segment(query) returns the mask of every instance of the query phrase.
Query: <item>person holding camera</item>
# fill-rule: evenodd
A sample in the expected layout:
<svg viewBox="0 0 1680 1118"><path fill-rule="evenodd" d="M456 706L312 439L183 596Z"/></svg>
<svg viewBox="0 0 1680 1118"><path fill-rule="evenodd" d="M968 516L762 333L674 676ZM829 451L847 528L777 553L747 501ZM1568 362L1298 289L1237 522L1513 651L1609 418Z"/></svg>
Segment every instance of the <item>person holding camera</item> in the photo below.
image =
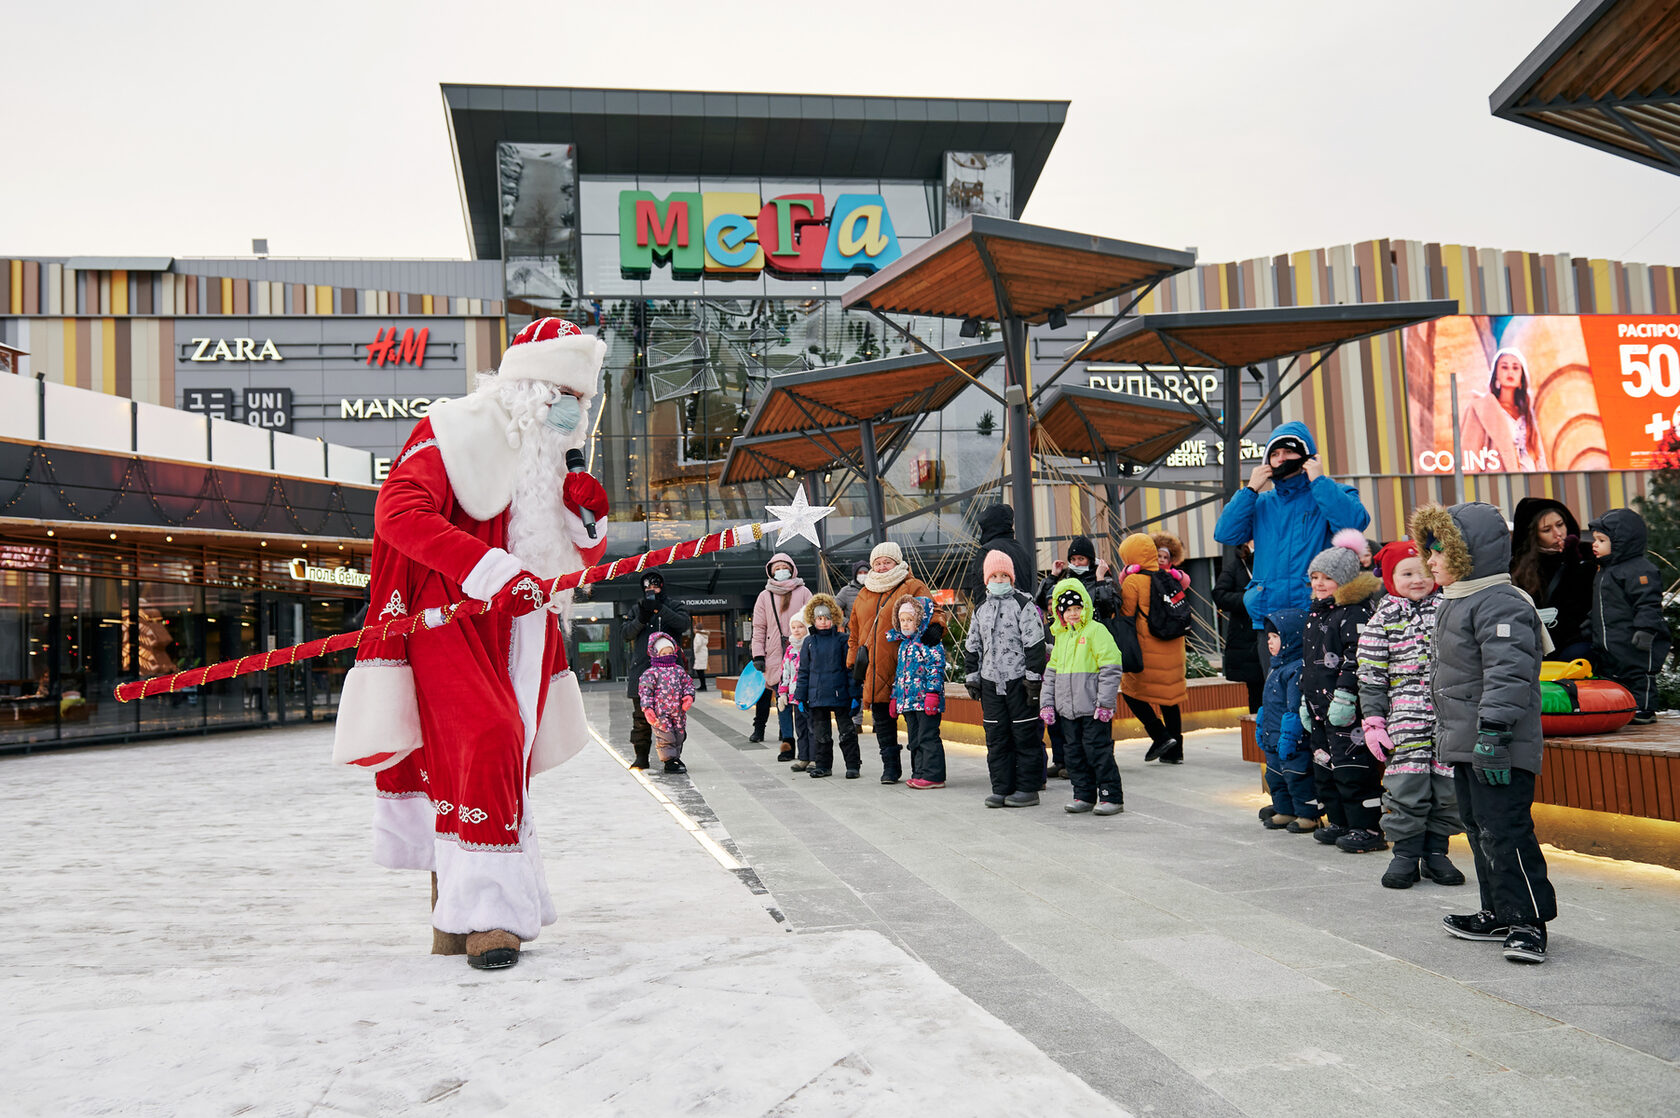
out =
<svg viewBox="0 0 1680 1118"><path fill-rule="evenodd" d="M632 702L631 742L634 753L633 768L646 769L649 765L653 728L643 711L639 691L640 676L652 665L652 655L644 635L657 631L669 635L678 646L692 625L690 614L666 602L663 576L657 571L646 571L641 579L642 597L635 605L633 614L623 623L621 630L626 646L631 652L631 664L627 679L627 693Z"/></svg>

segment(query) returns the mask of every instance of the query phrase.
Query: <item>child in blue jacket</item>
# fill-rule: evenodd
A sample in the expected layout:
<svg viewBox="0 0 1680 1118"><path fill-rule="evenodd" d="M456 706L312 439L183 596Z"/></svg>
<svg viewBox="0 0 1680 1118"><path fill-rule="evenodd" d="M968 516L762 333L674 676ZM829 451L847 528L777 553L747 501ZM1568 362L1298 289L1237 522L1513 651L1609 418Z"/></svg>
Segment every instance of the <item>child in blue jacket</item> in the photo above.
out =
<svg viewBox="0 0 1680 1118"><path fill-rule="evenodd" d="M900 645L889 713L905 717L912 772L907 784L912 789L943 788L946 778L946 763L940 731L944 703L945 657L943 646L924 644L921 639L934 615L934 604L929 597L904 595L893 605L897 628L888 634L888 639Z"/></svg>
<svg viewBox="0 0 1680 1118"><path fill-rule="evenodd" d="M1268 829L1307 834L1318 827L1321 810L1312 769L1311 752L1300 717L1303 635L1307 616L1302 610L1290 607L1273 611L1264 621L1272 668L1263 688L1263 703L1258 715L1259 744L1266 759L1265 775L1273 804L1259 810L1260 821Z"/></svg>

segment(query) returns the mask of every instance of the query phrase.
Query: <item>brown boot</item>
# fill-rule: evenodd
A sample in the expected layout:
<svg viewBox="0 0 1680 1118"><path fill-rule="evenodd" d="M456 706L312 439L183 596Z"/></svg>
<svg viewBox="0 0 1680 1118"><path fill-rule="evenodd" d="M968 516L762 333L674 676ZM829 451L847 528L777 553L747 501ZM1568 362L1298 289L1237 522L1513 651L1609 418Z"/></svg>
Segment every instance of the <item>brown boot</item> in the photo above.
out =
<svg viewBox="0 0 1680 1118"><path fill-rule="evenodd" d="M519 959L520 943L518 937L504 930L491 930L470 933L465 940L468 963L475 969L501 969L515 965Z"/></svg>
<svg viewBox="0 0 1680 1118"><path fill-rule="evenodd" d="M1311 833L1321 826L1321 821L1319 817L1312 817L1300 816L1283 828L1289 833Z"/></svg>
<svg viewBox="0 0 1680 1118"><path fill-rule="evenodd" d="M466 935L443 932L434 927L431 953L435 955L460 955L466 953ZM434 871L431 875L431 908L435 911L438 895L437 875Z"/></svg>

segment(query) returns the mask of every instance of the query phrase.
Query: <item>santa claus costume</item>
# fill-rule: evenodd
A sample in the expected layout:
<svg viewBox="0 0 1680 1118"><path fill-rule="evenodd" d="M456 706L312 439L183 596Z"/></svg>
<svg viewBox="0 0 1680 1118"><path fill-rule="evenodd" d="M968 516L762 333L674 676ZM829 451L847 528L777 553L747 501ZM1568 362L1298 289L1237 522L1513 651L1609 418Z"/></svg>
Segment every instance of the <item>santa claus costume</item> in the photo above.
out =
<svg viewBox="0 0 1680 1118"><path fill-rule="evenodd" d="M374 858L381 866L434 872L434 952L465 953L476 968L513 965L520 945L556 919L539 853L527 792L529 777L576 755L588 738L578 685L566 662L564 627L570 592L548 602L540 581L595 563L605 550L607 498L599 482L584 471L567 472L566 451L582 447L606 345L563 319L543 318L524 328L511 343L496 375L484 375L472 395L434 405L395 460L376 502L369 623L422 611L437 625L441 607L468 598L491 602L495 609L399 639L362 643L341 694L334 758L376 772Z"/></svg>

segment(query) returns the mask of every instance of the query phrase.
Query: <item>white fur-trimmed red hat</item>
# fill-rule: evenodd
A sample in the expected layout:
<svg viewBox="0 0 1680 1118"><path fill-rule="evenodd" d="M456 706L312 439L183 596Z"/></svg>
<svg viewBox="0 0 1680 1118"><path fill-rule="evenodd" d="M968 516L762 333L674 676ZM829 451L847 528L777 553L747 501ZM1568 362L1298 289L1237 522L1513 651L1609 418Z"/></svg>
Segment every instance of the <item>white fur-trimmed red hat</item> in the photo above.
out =
<svg viewBox="0 0 1680 1118"><path fill-rule="evenodd" d="M597 337L584 334L576 324L560 318L546 317L534 321L522 329L512 341L502 358L498 374L501 378L544 381L563 387L587 400L596 394L599 376L606 352L606 343Z"/></svg>

